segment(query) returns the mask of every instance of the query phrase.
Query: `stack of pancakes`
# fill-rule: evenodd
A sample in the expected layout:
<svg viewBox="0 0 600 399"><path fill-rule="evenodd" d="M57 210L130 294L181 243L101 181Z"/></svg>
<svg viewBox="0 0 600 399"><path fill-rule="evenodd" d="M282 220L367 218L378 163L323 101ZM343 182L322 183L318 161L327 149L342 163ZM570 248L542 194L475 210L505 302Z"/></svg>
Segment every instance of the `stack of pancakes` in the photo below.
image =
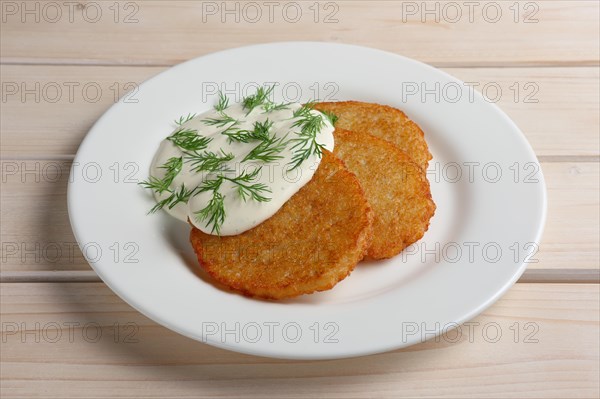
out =
<svg viewBox="0 0 600 399"><path fill-rule="evenodd" d="M236 236L218 236L206 234L193 227L191 241L201 266L217 281L234 290L249 296L271 299L287 298L329 289L350 274L358 262L364 259L385 259L397 255L406 247L422 238L436 209L425 173L431 156L422 130L401 111L388 106L352 101L315 104L315 109L329 112L337 116L334 153L324 151L322 160L311 181L302 188L271 218L254 228Z"/></svg>

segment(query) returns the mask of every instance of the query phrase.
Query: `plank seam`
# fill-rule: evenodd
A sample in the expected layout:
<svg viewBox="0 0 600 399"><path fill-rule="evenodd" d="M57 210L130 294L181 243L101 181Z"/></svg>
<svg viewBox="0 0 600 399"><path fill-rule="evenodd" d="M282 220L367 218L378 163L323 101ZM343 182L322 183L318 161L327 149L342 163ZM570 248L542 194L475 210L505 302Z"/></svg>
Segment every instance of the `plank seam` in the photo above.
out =
<svg viewBox="0 0 600 399"><path fill-rule="evenodd" d="M600 284L600 269L533 269L525 271L517 283L525 283L554 284L558 283L581 284ZM9 271L0 273L0 283L50 283L71 282L94 283L103 282L95 272L91 271L63 271L17 272Z"/></svg>

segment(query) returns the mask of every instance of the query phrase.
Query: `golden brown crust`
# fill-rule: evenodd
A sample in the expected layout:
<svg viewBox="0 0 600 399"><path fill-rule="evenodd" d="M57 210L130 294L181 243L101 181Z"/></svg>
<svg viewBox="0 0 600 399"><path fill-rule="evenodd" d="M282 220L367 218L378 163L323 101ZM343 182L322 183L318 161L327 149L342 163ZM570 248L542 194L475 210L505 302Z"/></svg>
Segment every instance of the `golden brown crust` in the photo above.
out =
<svg viewBox="0 0 600 399"><path fill-rule="evenodd" d="M373 233L373 241L367 252L367 258L378 259L388 258L398 254L406 247L422 238L428 227L436 208L431 196L429 183L420 167L415 163L401 150L391 143L368 134L360 134L337 128L334 133L335 141L334 155L342 159L350 171L356 175L374 212Z"/></svg>
<svg viewBox="0 0 600 399"><path fill-rule="evenodd" d="M373 214L356 177L345 168L344 163L325 150L323 158L312 179L297 193L272 217L256 227L239 235L220 237L203 233L193 227L190 238L201 266L217 281L248 296L272 299L278 299L327 290L349 275L356 265L363 257L371 241Z"/></svg>
<svg viewBox="0 0 600 399"><path fill-rule="evenodd" d="M428 162L432 157L430 153L422 131L419 126L407 117L402 111L389 106L355 101L347 101L343 102L324 102L315 104L315 109L334 113L339 118L336 124L336 128L346 129L358 133L366 133L391 142L409 155L423 170L427 170Z"/></svg>

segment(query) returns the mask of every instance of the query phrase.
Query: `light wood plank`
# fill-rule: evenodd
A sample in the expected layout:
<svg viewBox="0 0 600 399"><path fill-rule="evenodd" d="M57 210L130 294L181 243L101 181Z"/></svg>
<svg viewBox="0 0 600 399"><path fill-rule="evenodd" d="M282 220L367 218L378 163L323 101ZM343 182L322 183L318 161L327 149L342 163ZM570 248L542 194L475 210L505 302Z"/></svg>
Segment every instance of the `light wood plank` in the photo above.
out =
<svg viewBox="0 0 600 399"><path fill-rule="evenodd" d="M91 270L78 249L69 224L66 201L66 189L69 176L70 162L50 159L49 161L2 161L0 165L3 171L3 185L1 194L2 214L1 236L2 248L0 269L4 272L41 272ZM549 204L547 225L539 251L532 259L529 268L542 270L555 269L576 269L599 270L600 236L598 225L600 214L599 182L600 178L600 164L596 162L542 163L542 169L548 186ZM27 277L13 274L12 279L21 279ZM109 170L102 175L112 178ZM588 274L592 281L596 281L595 276Z"/></svg>
<svg viewBox="0 0 600 399"><path fill-rule="evenodd" d="M271 13L267 2L256 2L257 6L248 6L243 2L183 1L179 2L151 1L121 2L115 7L113 2L95 2L83 1L71 11L64 4L58 17L55 9L40 2L28 6L34 13L27 14L22 2L3 2L5 8L11 3L17 4L3 13L1 52L4 62L19 63L83 63L169 65L218 50L256 43L297 40L334 41L375 47L395 52L436 65L522 65L559 64L598 65L598 1L566 1L540 0L532 2L486 1L478 2L471 6L449 0L424 2L418 1L367 1L339 0L334 2L290 1L277 2Z"/></svg>
<svg viewBox="0 0 600 399"><path fill-rule="evenodd" d="M3 114L0 124L2 135L2 148L0 153L3 158L19 158L32 156L67 156L75 154L82 139L98 118L125 93L126 85L131 84L136 85L165 69L154 67L145 68L107 67L6 66L2 66Z"/></svg>
<svg viewBox="0 0 600 399"><path fill-rule="evenodd" d="M600 219L600 168L598 163L543 163L542 168L546 180L548 193L548 212L547 221L540 249L537 266L544 268L548 265L561 265L556 268L583 268L599 270L600 266L600 233L598 224Z"/></svg>
<svg viewBox="0 0 600 399"><path fill-rule="evenodd" d="M99 283L27 284L2 284L2 392L7 397L197 397L265 397L296 398L312 396L334 398L443 396L462 397L597 397L599 393L599 312L599 285L517 284L494 306L472 321L473 327L462 326L459 340L454 332L412 347L383 354L336 361L303 362L268 359L233 353L192 341L157 325L132 309ZM493 343L496 325L502 335ZM138 329L125 330L126 323L133 323ZM102 331L98 342L91 342L97 331ZM125 333L132 333L129 342L125 342ZM87 340L82 329L87 324ZM521 331L516 339L514 329Z"/></svg>
<svg viewBox="0 0 600 399"><path fill-rule="evenodd" d="M124 95L127 83L137 84L165 69L160 67L84 67L62 66L3 66L1 79L3 87L3 116L0 122L2 131L2 146L0 154L4 158L42 157L71 155L75 153L79 144L96 119L115 101L115 96ZM445 68L448 72L480 89L487 87L486 92L492 99L496 98L496 87L500 88L502 94L497 102L521 128L539 156L598 156L600 152L598 129L600 123L599 84L599 72L597 68ZM62 95L54 103L58 86ZM96 101L96 84L101 93ZM73 86L72 97L68 87ZM33 90L28 95L26 90Z"/></svg>
<svg viewBox="0 0 600 399"><path fill-rule="evenodd" d="M511 117L527 137L537 155L542 157L583 155L587 156L600 154L600 99L597 93L600 92L600 70L592 68L532 68L524 69L502 68L479 69L475 68L463 69L455 69L445 68L446 71L464 81L477 83L476 90L481 90L506 113ZM498 86L500 95L495 94Z"/></svg>

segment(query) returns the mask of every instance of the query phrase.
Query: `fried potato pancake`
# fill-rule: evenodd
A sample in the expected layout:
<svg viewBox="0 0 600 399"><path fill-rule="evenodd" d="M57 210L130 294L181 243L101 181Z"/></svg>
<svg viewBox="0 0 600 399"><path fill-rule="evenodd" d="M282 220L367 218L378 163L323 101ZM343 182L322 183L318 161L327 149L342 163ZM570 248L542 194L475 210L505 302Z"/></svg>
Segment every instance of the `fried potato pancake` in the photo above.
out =
<svg viewBox="0 0 600 399"><path fill-rule="evenodd" d="M366 133L391 142L396 145L407 154L417 164L424 170L427 170L428 163L432 156L429 151L423 132L418 125L408 118L402 111L388 106L354 101L347 101L343 102L329 102L315 103L314 109L330 112L334 114L339 118L335 127L358 133Z"/></svg>
<svg viewBox="0 0 600 399"><path fill-rule="evenodd" d="M363 257L370 243L372 235L372 212L357 178L344 166L343 162L325 150L322 160L312 179L293 196L274 216L252 229L235 236L218 236L206 234L195 228L191 232L191 242L201 266L216 280L228 287L249 296L270 299L281 299L330 289L351 273L355 266Z"/></svg>
<svg viewBox="0 0 600 399"><path fill-rule="evenodd" d="M374 212L373 233L373 240L367 252L367 258L376 259L388 258L397 255L406 247L422 238L428 227L436 208L431 196L430 187L424 171L396 146L386 141L368 134L360 134L337 128L334 132L335 144L334 155L342 159L350 171L356 175Z"/></svg>

